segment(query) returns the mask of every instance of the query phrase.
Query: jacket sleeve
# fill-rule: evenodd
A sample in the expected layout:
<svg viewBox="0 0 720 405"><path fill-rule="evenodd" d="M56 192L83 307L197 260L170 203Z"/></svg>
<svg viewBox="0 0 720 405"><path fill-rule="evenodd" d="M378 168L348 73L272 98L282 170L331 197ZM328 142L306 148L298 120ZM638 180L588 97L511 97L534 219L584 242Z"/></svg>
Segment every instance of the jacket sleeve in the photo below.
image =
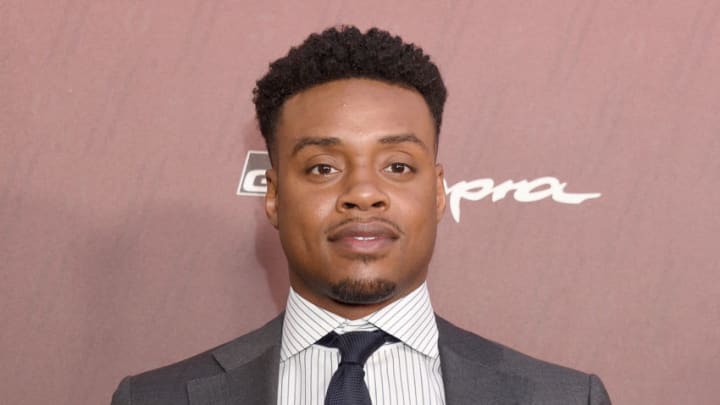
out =
<svg viewBox="0 0 720 405"><path fill-rule="evenodd" d="M125 377L120 383L113 395L111 405L131 405L130 386L130 377Z"/></svg>
<svg viewBox="0 0 720 405"><path fill-rule="evenodd" d="M589 386L588 405L612 405L608 394L602 382L598 376L594 375L589 375Z"/></svg>

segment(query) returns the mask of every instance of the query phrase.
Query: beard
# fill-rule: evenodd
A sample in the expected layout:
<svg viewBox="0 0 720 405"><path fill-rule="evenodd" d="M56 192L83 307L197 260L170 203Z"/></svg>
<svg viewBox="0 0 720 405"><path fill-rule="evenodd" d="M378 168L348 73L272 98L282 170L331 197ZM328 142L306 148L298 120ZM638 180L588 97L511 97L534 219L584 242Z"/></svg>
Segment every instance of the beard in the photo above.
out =
<svg viewBox="0 0 720 405"><path fill-rule="evenodd" d="M379 279L370 280L354 279L345 279L331 286L332 299L345 304L355 304L359 305L366 304L373 304L385 301L393 296L397 287L395 283L390 281Z"/></svg>

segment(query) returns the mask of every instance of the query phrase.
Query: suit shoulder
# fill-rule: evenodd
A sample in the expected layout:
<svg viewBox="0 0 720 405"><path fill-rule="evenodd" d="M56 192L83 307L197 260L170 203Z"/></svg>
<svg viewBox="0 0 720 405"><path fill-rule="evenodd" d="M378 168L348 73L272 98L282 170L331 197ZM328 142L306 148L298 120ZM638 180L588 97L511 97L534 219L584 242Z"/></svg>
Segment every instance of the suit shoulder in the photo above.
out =
<svg viewBox="0 0 720 405"><path fill-rule="evenodd" d="M267 338L267 329L277 322L277 318L263 327L213 348L174 363L125 378L118 387L113 397L112 405L131 404L135 405L142 404L187 404L187 383L197 379L214 376L225 371L227 365L223 363L223 355L246 348L253 350L257 346L257 342Z"/></svg>
<svg viewBox="0 0 720 405"><path fill-rule="evenodd" d="M223 371L212 355L212 349L174 363L125 378L120 384L113 397L112 405L131 404L187 404L186 383L192 380L217 374Z"/></svg>
<svg viewBox="0 0 720 405"><path fill-rule="evenodd" d="M495 342L458 327L443 319L438 317L438 328L440 332L440 342L453 346L463 357L479 362L499 371L519 377L530 382L534 389L535 398L579 398L591 404L610 404L605 388L597 376L529 356L505 345ZM541 399L539 403L545 403Z"/></svg>
<svg viewBox="0 0 720 405"><path fill-rule="evenodd" d="M468 358L493 367L499 367L505 371L512 372L516 374L529 375L538 374L539 377L562 376L569 378L587 378L588 374L535 358L502 344L485 338L469 331L462 329L443 319L438 317L437 322L440 335L440 344L449 344Z"/></svg>

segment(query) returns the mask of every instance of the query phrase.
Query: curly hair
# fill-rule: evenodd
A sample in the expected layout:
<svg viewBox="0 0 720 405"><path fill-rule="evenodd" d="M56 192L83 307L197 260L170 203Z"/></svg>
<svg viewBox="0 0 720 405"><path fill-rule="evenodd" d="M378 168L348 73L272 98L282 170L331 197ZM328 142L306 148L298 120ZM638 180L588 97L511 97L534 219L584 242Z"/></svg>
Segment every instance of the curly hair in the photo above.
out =
<svg viewBox="0 0 720 405"><path fill-rule="evenodd" d="M447 92L438 68L418 46L406 43L399 37L377 28L371 28L364 34L354 26L342 26L328 29L319 34L312 34L299 46L291 48L287 55L271 63L268 71L256 84L253 94L260 129L271 157L278 117L285 101L295 94L314 86L335 80L350 78L369 78L417 90L424 98L433 117L436 131L435 139L437 144Z"/></svg>

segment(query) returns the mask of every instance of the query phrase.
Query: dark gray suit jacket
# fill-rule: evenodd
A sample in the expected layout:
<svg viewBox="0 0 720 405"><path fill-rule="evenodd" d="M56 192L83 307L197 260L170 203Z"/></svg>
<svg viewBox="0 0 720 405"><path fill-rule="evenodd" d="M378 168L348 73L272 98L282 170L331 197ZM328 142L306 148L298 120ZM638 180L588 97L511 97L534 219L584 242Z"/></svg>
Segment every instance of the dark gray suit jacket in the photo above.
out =
<svg viewBox="0 0 720 405"><path fill-rule="evenodd" d="M439 341L442 374L447 405L494 404L532 404L536 405L557 404L611 404L606 390L598 377L538 360L463 330L438 317ZM282 314L261 328L219 347L171 365L135 376L125 378L114 393L112 405L223 405L238 404L276 405L279 357L283 318Z"/></svg>

